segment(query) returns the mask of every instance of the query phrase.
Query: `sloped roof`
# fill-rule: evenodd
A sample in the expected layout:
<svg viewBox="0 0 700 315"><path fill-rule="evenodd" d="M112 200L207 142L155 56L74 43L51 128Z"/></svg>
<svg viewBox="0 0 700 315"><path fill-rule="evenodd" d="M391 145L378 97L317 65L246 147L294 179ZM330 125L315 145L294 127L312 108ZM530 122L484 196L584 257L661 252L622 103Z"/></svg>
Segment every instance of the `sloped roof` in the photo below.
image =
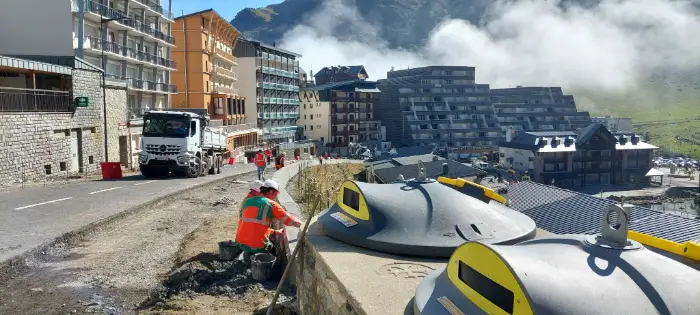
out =
<svg viewBox="0 0 700 315"><path fill-rule="evenodd" d="M427 178L436 178L443 175L443 164L448 163L448 173L445 177L453 178L472 177L485 174L485 172L465 165L452 160L443 160L439 161L429 162L424 163ZM396 166L396 167L376 169L374 172L376 177L383 183L389 183L394 182L399 175L403 175L405 179L416 178L419 174L417 163L412 165Z"/></svg>
<svg viewBox="0 0 700 315"><path fill-rule="evenodd" d="M372 86L373 84L376 88L376 82L357 79L358 80L352 80L336 82L327 83L327 84L313 86L306 88L301 88L300 91L318 91L336 88L344 86L356 84L361 83L364 85Z"/></svg>
<svg viewBox="0 0 700 315"><path fill-rule="evenodd" d="M431 153L431 154L418 155L403 157L398 157L391 160L397 164L403 166L408 165L412 165L416 164L420 161L427 162L433 162L434 158L436 158L439 160L444 160L444 158L439 157Z"/></svg>
<svg viewBox="0 0 700 315"><path fill-rule="evenodd" d="M437 146L414 146L411 147L396 148L396 155L392 155L388 153L384 153L374 158L374 161L388 160L396 158L412 156L420 155L433 154Z"/></svg>
<svg viewBox="0 0 700 315"><path fill-rule="evenodd" d="M556 234L594 234L599 232L603 210L606 206L617 202L538 183L526 181L509 186L508 195L510 207L529 216L536 222L538 227ZM700 219L683 217L675 214L662 212L642 207L633 207L631 214L630 229L657 237L680 243L691 240L700 241Z"/></svg>
<svg viewBox="0 0 700 315"><path fill-rule="evenodd" d="M326 70L330 70L332 71L347 68L348 72L346 73L355 74L359 74L364 72L366 75L366 71L363 65L356 65L354 66L345 66L335 67L337 66L329 67L325 67L323 68L314 75L314 77L325 76L325 72Z"/></svg>

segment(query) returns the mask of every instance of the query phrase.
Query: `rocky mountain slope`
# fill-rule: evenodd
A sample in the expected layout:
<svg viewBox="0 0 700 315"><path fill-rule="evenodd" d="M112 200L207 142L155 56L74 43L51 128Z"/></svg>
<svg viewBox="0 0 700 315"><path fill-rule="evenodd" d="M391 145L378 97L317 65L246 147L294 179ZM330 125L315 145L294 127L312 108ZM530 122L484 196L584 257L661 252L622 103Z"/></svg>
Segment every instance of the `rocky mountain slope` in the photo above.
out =
<svg viewBox="0 0 700 315"><path fill-rule="evenodd" d="M376 26L376 36L385 40L391 48L415 49L422 45L436 26L447 19L465 19L476 25L481 25L483 20L488 17L493 0L340 0L345 3L355 6L364 20L369 21ZM651 120L660 115L670 120L669 116L700 115L700 70L689 69L687 73L669 73L663 70L649 77L643 85L642 90L614 97L603 97L594 91L573 91L582 103L587 96L595 106L586 106L596 114L614 114L632 116L638 120ZM230 22L247 37L270 43L280 41L285 33L297 25L304 23L308 17L320 9L323 3L331 0L286 0L282 3L262 8L249 8L243 10ZM363 36L357 28L347 27L332 30L337 38L355 38ZM593 6L604 0L562 0L560 5L565 6L571 3L587 6ZM652 110L638 111L641 103ZM696 7L700 8L700 0L690 0Z"/></svg>

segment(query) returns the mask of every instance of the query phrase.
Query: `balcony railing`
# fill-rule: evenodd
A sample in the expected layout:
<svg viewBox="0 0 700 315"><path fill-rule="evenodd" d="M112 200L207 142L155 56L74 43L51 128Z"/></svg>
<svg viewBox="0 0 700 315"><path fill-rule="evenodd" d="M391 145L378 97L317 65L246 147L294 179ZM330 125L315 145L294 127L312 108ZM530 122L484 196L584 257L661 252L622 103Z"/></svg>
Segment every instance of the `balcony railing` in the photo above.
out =
<svg viewBox="0 0 700 315"><path fill-rule="evenodd" d="M216 66L212 66L210 70L210 71L222 76L230 78L234 80L237 80L237 74L234 72L226 69L222 67Z"/></svg>
<svg viewBox="0 0 700 315"><path fill-rule="evenodd" d="M134 29L140 32L145 33L151 36L171 44L175 44L174 37L168 35L159 30L155 29L149 25L143 23L128 16L124 12L110 8L94 0L85 0L85 11L100 15L108 19L117 19L116 22ZM73 0L77 2L81 0Z"/></svg>
<svg viewBox="0 0 700 315"><path fill-rule="evenodd" d="M212 90L215 93L226 94L233 95L237 95L238 93L238 89L222 86L213 85Z"/></svg>
<svg viewBox="0 0 700 315"><path fill-rule="evenodd" d="M73 112L73 102L70 91L59 91L32 89L25 89L4 87L0 87L0 112Z"/></svg>
<svg viewBox="0 0 700 315"><path fill-rule="evenodd" d="M171 20L173 19L173 14L169 11L165 9L154 1L146 0L136 0L139 2L147 6L154 11L158 13Z"/></svg>
<svg viewBox="0 0 700 315"><path fill-rule="evenodd" d="M177 64L173 61L131 48L109 41L90 36L86 36L86 46L95 50L101 51L104 46L104 53L111 53L149 63L162 66L168 68L175 69Z"/></svg>
<svg viewBox="0 0 700 315"><path fill-rule="evenodd" d="M227 60L235 65L238 65L238 59L226 51L218 47L215 48L216 55L217 55Z"/></svg>

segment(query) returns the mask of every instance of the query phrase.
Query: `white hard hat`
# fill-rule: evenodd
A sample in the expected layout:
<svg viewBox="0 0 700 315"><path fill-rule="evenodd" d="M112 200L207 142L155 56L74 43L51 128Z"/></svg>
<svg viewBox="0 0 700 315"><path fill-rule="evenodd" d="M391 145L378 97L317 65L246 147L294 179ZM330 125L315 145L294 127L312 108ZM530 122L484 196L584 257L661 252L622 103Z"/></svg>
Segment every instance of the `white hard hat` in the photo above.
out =
<svg viewBox="0 0 700 315"><path fill-rule="evenodd" d="M273 180L267 180L263 183L262 187L270 188L272 189L279 190L279 186L277 182Z"/></svg>
<svg viewBox="0 0 700 315"><path fill-rule="evenodd" d="M260 192L260 188L263 186L263 182L259 180L256 180L251 182L250 181L249 186L250 190L257 191L255 192Z"/></svg>

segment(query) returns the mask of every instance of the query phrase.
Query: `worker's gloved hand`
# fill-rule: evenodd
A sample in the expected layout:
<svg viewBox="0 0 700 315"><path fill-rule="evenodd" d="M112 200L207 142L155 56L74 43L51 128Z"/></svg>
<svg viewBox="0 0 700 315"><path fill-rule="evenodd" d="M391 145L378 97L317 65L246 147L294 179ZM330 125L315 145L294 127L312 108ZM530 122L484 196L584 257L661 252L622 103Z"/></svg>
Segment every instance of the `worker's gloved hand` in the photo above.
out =
<svg viewBox="0 0 700 315"><path fill-rule="evenodd" d="M274 230L273 228L272 233L272 234L276 235L280 235L284 233L284 228L281 229L277 230Z"/></svg>
<svg viewBox="0 0 700 315"><path fill-rule="evenodd" d="M299 228L302 226L302 222L298 220L294 220L292 223L292 226Z"/></svg>

